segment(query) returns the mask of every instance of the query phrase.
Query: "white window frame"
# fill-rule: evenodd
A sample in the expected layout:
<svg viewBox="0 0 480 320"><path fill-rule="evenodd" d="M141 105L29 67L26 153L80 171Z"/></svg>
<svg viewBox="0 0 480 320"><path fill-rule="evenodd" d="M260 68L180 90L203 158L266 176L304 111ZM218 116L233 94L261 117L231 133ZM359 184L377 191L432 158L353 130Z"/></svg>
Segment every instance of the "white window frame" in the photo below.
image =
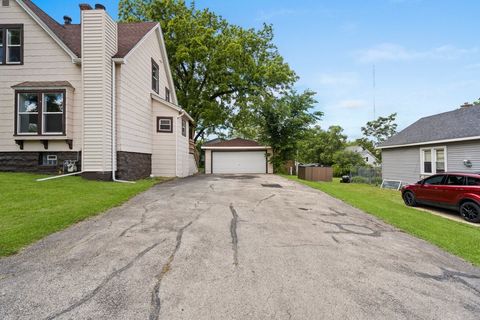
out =
<svg viewBox="0 0 480 320"><path fill-rule="evenodd" d="M17 135L38 135L38 116L40 116L40 108L42 108L41 103L40 101L37 101L37 112L20 112L20 95L23 94L32 94L32 92L18 92L17 95ZM37 131L35 132L22 132L20 131L21 125L21 119L20 115L29 115L32 114L36 114L37 116Z"/></svg>
<svg viewBox="0 0 480 320"><path fill-rule="evenodd" d="M443 148L444 154L445 168L443 173L447 172L448 170L447 148L447 146L433 146L435 147L420 148L420 171L421 175L426 175L424 176L437 174L436 162L436 150L442 150ZM424 172L424 151L427 150L431 151L432 173Z"/></svg>
<svg viewBox="0 0 480 320"><path fill-rule="evenodd" d="M16 28L15 27L11 28L5 28L4 30L6 31L6 35L5 40L6 38L5 51L5 58L6 64L13 65L19 64L18 65L22 64L22 60L23 58L21 55L21 51L20 54L20 61L16 62L10 62L9 59L9 50L7 50L11 47L20 47L20 51L22 46L22 31L20 28ZM18 30L20 33L20 44L16 45L10 45L9 42L9 31L11 30Z"/></svg>
<svg viewBox="0 0 480 320"><path fill-rule="evenodd" d="M65 105L63 105L63 111L61 112L46 112L45 94L61 94L63 99L62 100L62 104L65 100L66 102L66 97L64 96L64 92L48 92L46 93L42 93L41 98L42 96L42 105L41 103L42 110L41 129L42 135L61 135L64 133L62 132L47 132L45 131L46 125L46 115L57 114L61 114L62 116L62 127L63 125L63 118L65 110ZM66 120L66 115L65 118Z"/></svg>
<svg viewBox="0 0 480 320"><path fill-rule="evenodd" d="M45 154L45 159L44 163L42 158L42 161L44 166L57 166L58 164L58 159L57 155L48 154L46 156Z"/></svg>

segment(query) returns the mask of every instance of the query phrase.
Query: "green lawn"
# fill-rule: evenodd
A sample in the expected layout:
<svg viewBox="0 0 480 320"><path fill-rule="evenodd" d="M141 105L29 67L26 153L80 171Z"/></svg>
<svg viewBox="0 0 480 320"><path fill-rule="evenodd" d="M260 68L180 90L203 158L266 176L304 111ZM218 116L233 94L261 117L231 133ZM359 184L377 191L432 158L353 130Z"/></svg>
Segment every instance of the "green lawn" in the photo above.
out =
<svg viewBox="0 0 480 320"><path fill-rule="evenodd" d="M296 177L283 175L283 177L287 178L320 190L351 205L377 217L390 224L404 231L427 241L478 266L480 266L480 228L454 221L412 208L405 206L403 202L399 191L387 190L364 184L342 184L336 179L332 183L318 182L313 182L301 180Z"/></svg>
<svg viewBox="0 0 480 320"><path fill-rule="evenodd" d="M63 229L77 222L113 207L119 205L135 195L149 188L160 181L160 179L148 179L139 181L134 184L108 182L90 181L77 177L68 177L41 182L34 180L45 176L21 173L0 173L0 257L16 253L25 246L50 234Z"/></svg>

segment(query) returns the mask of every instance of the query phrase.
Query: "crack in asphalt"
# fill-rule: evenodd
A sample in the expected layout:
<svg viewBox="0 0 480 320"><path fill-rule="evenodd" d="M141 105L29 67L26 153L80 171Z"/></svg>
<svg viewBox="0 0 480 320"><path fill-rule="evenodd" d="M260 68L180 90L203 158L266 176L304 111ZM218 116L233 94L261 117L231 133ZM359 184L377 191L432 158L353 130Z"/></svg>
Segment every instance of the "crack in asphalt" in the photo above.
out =
<svg viewBox="0 0 480 320"><path fill-rule="evenodd" d="M332 235L331 237L336 243L340 243L340 242L336 237Z"/></svg>
<svg viewBox="0 0 480 320"><path fill-rule="evenodd" d="M324 220L319 220L325 224L329 224L334 225L342 231L327 231L324 233L345 234L352 234L365 236L376 237L381 237L381 231L377 230L373 230L373 229L366 225L362 225L351 223L343 223L326 221ZM350 226L364 228L370 231L371 232L362 232L354 231L347 228Z"/></svg>
<svg viewBox="0 0 480 320"><path fill-rule="evenodd" d="M265 201L269 199L274 197L277 194L272 194L270 195L260 200L259 200L255 206L255 208L262 204Z"/></svg>
<svg viewBox="0 0 480 320"><path fill-rule="evenodd" d="M235 267L236 266L238 266L238 244L237 227L238 215L235 209L231 203L229 207L233 217L232 216L230 227L230 232L232 240L233 258Z"/></svg>
<svg viewBox="0 0 480 320"><path fill-rule="evenodd" d="M441 267L440 269L442 272L438 275L432 275L427 273L417 272L413 272L414 275L424 279L430 279L441 282L450 281L460 283L467 287L473 291L474 291L477 296L480 296L480 288L476 287L467 281L462 278L480 280L480 276L470 275L465 273L454 271L449 270Z"/></svg>
<svg viewBox="0 0 480 320"><path fill-rule="evenodd" d="M96 288L86 295L84 296L78 301L74 303L67 308L63 310L45 318L45 320L49 320L54 319L71 311L84 304L90 300L107 284L114 278L121 273L133 266L134 263L141 258L150 251L160 244L164 240L156 243L145 249L138 254L127 264L121 268L109 274Z"/></svg>
<svg viewBox="0 0 480 320"><path fill-rule="evenodd" d="M182 243L183 234L185 230L189 227L200 217L201 213L192 220L178 230L176 238L176 244L173 251L163 266L161 271L156 277L157 281L153 289L151 296L151 309L149 317L149 320L155 320L159 319L161 307L160 290L163 278L170 271L171 265L174 260L175 256L179 249Z"/></svg>
<svg viewBox="0 0 480 320"><path fill-rule="evenodd" d="M137 226L143 224L145 221L147 212L149 211L148 206L149 204L142 206L143 210L140 221L130 226L124 230L123 229L122 233L118 236L121 237L125 236L126 233Z"/></svg>

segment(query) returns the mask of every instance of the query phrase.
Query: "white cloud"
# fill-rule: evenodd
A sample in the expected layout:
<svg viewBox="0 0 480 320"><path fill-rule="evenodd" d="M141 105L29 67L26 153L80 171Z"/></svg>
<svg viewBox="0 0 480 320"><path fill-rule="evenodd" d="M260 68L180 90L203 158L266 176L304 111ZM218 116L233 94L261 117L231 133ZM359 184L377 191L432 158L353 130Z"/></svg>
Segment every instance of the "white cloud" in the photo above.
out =
<svg viewBox="0 0 480 320"><path fill-rule="evenodd" d="M338 73L321 73L313 76L309 82L317 86L349 86L354 85L358 83L358 74L351 72L342 72Z"/></svg>
<svg viewBox="0 0 480 320"><path fill-rule="evenodd" d="M383 43L367 49L358 50L354 54L358 61L368 63L380 61L404 61L422 59L433 59L450 60L459 58L466 55L478 52L478 48L472 48L466 49L460 48L450 45L446 45L422 51L420 50L416 50L408 49L401 45L389 43Z"/></svg>
<svg viewBox="0 0 480 320"><path fill-rule="evenodd" d="M348 100L343 100L338 103L339 107L349 109L357 109L365 107L368 104L367 101L360 99L346 99Z"/></svg>

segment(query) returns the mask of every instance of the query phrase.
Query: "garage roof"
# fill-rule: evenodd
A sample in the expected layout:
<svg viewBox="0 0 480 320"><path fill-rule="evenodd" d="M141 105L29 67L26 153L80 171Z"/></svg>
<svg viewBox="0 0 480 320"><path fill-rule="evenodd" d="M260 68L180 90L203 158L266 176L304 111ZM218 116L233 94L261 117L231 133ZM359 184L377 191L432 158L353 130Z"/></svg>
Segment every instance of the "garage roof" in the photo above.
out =
<svg viewBox="0 0 480 320"><path fill-rule="evenodd" d="M258 149L266 149L270 147L262 145L256 141L239 138L235 138L230 140L224 140L216 139L206 143L202 147L202 149L221 149L225 148L225 149L229 148Z"/></svg>

